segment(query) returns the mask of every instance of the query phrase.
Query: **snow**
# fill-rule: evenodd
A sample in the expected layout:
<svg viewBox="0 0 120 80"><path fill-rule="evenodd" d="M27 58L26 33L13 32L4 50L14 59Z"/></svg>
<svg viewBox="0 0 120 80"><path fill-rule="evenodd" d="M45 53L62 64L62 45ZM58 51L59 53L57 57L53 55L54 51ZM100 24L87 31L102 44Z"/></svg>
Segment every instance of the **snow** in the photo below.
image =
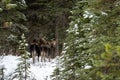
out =
<svg viewBox="0 0 120 80"><path fill-rule="evenodd" d="M0 65L0 69L3 69L4 67L4 65Z"/></svg>
<svg viewBox="0 0 120 80"><path fill-rule="evenodd" d="M12 73L14 69L15 70L17 66L17 63L20 61L15 60L18 58L16 56L8 55L10 56L6 56L1 60L1 64L0 65L4 65L5 71L5 75L7 75L11 73L11 71Z"/></svg>
<svg viewBox="0 0 120 80"><path fill-rule="evenodd" d="M56 66L56 60L54 59L50 61L52 62L45 61L47 62L38 62L36 57L36 63L34 64L33 65L31 57L28 61L30 64L30 69L32 76L33 77L37 80L51 80L50 75L52 75L52 73ZM5 69L4 71L5 73L4 72L5 77L9 76L10 74L14 72L14 71L17 67L17 64L20 62L18 58L20 57L16 56L8 55L9 56L4 56L0 61L1 64L0 65L2 68L4 65ZM1 55L0 57L1 59Z"/></svg>
<svg viewBox="0 0 120 80"><path fill-rule="evenodd" d="M84 15L83 13L84 18L92 18L93 16L93 14L88 11L85 11Z"/></svg>
<svg viewBox="0 0 120 80"><path fill-rule="evenodd" d="M91 67L92 66L87 66L89 65L85 66L85 69L90 69Z"/></svg>

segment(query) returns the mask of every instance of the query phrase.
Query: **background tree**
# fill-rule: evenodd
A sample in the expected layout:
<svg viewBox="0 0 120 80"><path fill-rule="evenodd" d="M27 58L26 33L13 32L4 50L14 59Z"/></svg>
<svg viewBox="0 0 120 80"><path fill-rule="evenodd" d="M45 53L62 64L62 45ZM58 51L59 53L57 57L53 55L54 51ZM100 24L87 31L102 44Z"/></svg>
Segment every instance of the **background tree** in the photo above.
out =
<svg viewBox="0 0 120 80"><path fill-rule="evenodd" d="M27 31L27 29L24 25L23 27L24 22L22 22L26 20L26 19L25 15L20 11L24 9L25 9L26 5L25 1L24 0L20 1L22 0L1 0L0 3L0 10L1 8L0 15L0 37L1 35L0 42L1 47L0 45L1 50L3 50L9 52L9 50L16 50L17 46L18 48L18 43L19 37L21 34L22 33ZM9 45L9 49L8 47Z"/></svg>
<svg viewBox="0 0 120 80"><path fill-rule="evenodd" d="M39 39L39 38L44 36L50 41L51 39L55 39L56 33L56 27L57 25L59 40L60 44L62 44L65 38L66 34L65 30L69 27L68 26L70 19L68 19L68 18L70 14L70 12L68 12L72 9L72 5L73 6L75 1L71 0L36 0L32 1L30 0L26 0L26 2L28 6L28 7L25 13L27 17L28 21L26 25L27 25L30 31L28 35L28 37L29 43L32 38L36 38ZM32 14L29 14L30 13Z"/></svg>

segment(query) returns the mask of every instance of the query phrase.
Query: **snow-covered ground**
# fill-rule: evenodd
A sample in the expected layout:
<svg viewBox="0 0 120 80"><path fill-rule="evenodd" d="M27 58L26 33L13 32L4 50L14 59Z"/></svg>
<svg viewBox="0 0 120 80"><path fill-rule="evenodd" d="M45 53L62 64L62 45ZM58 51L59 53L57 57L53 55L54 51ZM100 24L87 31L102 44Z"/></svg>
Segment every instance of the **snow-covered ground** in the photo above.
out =
<svg viewBox="0 0 120 80"><path fill-rule="evenodd" d="M31 58L27 61L30 62L30 70L32 74L33 78L34 76L36 80L51 80L50 76L55 68L56 66L56 59L51 60L51 62L38 62L37 59L35 64L32 64L32 59ZM0 56L0 66L4 66L6 69L3 71L5 72L4 75L5 77L12 73L13 71L14 73L14 71L17 67L17 65L19 62L18 58L20 57L16 56L9 55L7 56L3 56L5 57Z"/></svg>

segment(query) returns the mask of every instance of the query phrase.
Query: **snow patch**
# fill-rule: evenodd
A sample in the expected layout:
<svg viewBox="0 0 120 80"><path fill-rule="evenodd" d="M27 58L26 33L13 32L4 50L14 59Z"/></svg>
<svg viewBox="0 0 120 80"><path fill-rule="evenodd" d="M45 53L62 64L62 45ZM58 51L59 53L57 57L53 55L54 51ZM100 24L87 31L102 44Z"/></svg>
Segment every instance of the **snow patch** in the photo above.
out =
<svg viewBox="0 0 120 80"><path fill-rule="evenodd" d="M30 77L34 78L33 77L37 80L51 80L50 74L51 76L52 74L52 73L54 70L56 66L56 61L55 63L56 59L51 60L51 62L38 62L36 57L36 63L34 64L32 64L32 59L31 58L27 61L30 62L30 71L32 76ZM19 62L19 57L17 56L7 55L9 56L4 56L3 59L0 60L1 64L0 63L1 67L5 67L4 73L5 72L4 74L5 76L6 77L13 73L17 67L17 65L20 61Z"/></svg>

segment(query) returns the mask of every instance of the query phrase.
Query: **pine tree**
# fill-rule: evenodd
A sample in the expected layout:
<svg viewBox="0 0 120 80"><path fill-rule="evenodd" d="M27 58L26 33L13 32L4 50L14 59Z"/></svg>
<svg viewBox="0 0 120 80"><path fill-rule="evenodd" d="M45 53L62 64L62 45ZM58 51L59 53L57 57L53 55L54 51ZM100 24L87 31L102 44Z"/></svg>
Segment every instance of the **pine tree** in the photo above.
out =
<svg viewBox="0 0 120 80"><path fill-rule="evenodd" d="M119 61L118 59L119 55L115 54L118 52L116 49L117 46L117 49L120 43L120 39L118 35L120 33L118 32L120 28L119 24L118 19L120 19L120 17L118 15L118 13L120 9L119 1L117 0L109 0L111 1L104 0L100 0L98 1L94 1L92 2L88 1L91 6L91 8L89 8L89 13L93 13L93 17L91 19L91 24L93 28L89 33L92 37L90 38L94 40L91 43L90 41L91 48L89 48L89 52L91 52L91 56L93 56L90 58L92 62L92 68L88 70L88 72L92 72L88 74L89 78L96 80L100 79L101 80L116 80L120 78L117 75L119 72L116 74L114 73L117 71L118 67L119 66L115 66L115 64L118 65ZM109 70L113 68L113 64L114 66L114 68L113 70ZM94 75L97 74L96 76ZM104 5L104 9L103 7ZM118 58L115 58L116 57Z"/></svg>
<svg viewBox="0 0 120 80"><path fill-rule="evenodd" d="M25 1L23 0L1 0L0 3L0 38L1 36L0 41L0 43L2 47L2 51L3 50L7 51L8 54L9 50L12 50L13 48L14 52L18 47L18 43L19 37L21 34L22 33L26 33L28 31L26 27L23 25L26 20L26 16L24 15L22 11L27 7ZM14 39L10 39L11 35L15 36L16 37L15 41ZM10 46L10 49L7 47L6 49L6 46Z"/></svg>
<svg viewBox="0 0 120 80"><path fill-rule="evenodd" d="M85 66L86 65L90 63L86 61L88 61L87 58L88 60L88 55L89 54L85 53L85 51L89 46L86 45L87 41L87 39L85 37L85 32L89 31L87 29L86 27L85 31L83 28L85 27L83 27L86 22L86 25L89 21L89 18L84 18L83 13L84 15L84 10L86 5L87 7L87 3L85 2L79 1L73 9L73 11L71 11L72 15L71 17L70 15L70 17L72 21L71 21L69 29L66 31L68 32L65 45L64 50L66 51L64 55L63 53L63 55L61 63L62 61L61 65L62 64L60 68L64 68L59 70L60 75L59 73L60 80L83 80L82 76L79 75L81 75L85 74L81 72L80 74L80 72ZM84 78L85 76L85 75L83 76Z"/></svg>
<svg viewBox="0 0 120 80"><path fill-rule="evenodd" d="M4 69L5 71L4 65L0 65L0 80L4 80Z"/></svg>
<svg viewBox="0 0 120 80"><path fill-rule="evenodd" d="M120 51L120 46L115 46L108 44L103 45L105 46L105 51L99 55L95 55L93 59L95 60L92 60L93 64L92 68L88 71L91 71L91 74L89 74L89 78L90 77L95 80L99 80L97 79L104 80L119 80L120 79L119 75L120 71L119 69L120 65L119 67L120 63L119 59L120 57L120 53L119 55Z"/></svg>
<svg viewBox="0 0 120 80"><path fill-rule="evenodd" d="M15 79L24 80L31 80L29 79L30 77L30 70L29 72L30 65L27 61L29 57L29 55L26 50L26 46L27 46L26 40L24 34L22 34L20 42L19 51L20 49L20 60L19 58L20 62L18 65L17 69L16 69L14 74L13 75L12 79L17 78Z"/></svg>
<svg viewBox="0 0 120 80"><path fill-rule="evenodd" d="M119 1L117 0L109 0L111 1L105 0L92 0L94 1L86 0L80 0L82 1L78 1L77 4L73 10L71 11L73 16L71 16L72 20L70 24L70 26L68 30L68 35L66 41L67 39L65 50L66 51L64 55L63 56L61 66L60 74L59 76L61 80L63 79L64 80L118 80L119 78L118 73L119 75L119 71L116 73L118 69L119 61L119 47L120 41L119 34L119 21L120 17L118 15L120 8Z"/></svg>

